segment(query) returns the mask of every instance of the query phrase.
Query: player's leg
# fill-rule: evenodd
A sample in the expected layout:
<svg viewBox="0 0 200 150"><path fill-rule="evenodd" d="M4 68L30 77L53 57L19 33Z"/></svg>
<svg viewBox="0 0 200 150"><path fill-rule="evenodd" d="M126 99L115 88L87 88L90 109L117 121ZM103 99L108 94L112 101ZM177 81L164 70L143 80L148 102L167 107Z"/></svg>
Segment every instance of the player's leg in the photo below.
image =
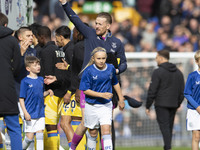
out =
<svg viewBox="0 0 200 150"><path fill-rule="evenodd" d="M111 131L111 126L109 125L101 125L101 132L103 140L104 148L106 150L113 150L112 142Z"/></svg>
<svg viewBox="0 0 200 150"><path fill-rule="evenodd" d="M193 130L192 133L192 150L199 150L200 134L200 131L198 130Z"/></svg>
<svg viewBox="0 0 200 150"><path fill-rule="evenodd" d="M4 118L7 128L10 138L11 142L11 149L20 150L22 149L22 145L21 130L19 123L19 116L17 115L5 115Z"/></svg>
<svg viewBox="0 0 200 150"><path fill-rule="evenodd" d="M31 142L33 141L34 137L34 133L30 132L26 132L26 134L22 144L23 150L28 148Z"/></svg>
<svg viewBox="0 0 200 150"><path fill-rule="evenodd" d="M89 131L86 131L87 139L87 147L88 149L92 149L96 150L96 146L97 140L96 142L98 135L98 129L89 129Z"/></svg>
<svg viewBox="0 0 200 150"><path fill-rule="evenodd" d="M98 112L100 125L101 125L101 133L103 141L104 150L113 150L113 147L111 133L111 128L112 112L112 102L109 102L109 103L102 105L101 111Z"/></svg>
<svg viewBox="0 0 200 150"><path fill-rule="evenodd" d="M63 99L55 96L51 97L52 96L47 96L45 99L45 106L46 104L45 111L45 123L47 132L47 136L43 136L47 138L44 139L44 149L49 150L58 150L59 148L59 135L57 130L57 126L60 116L61 110L63 103Z"/></svg>
<svg viewBox="0 0 200 150"><path fill-rule="evenodd" d="M61 120L60 125L64 132L67 138L69 147L71 146L71 142L73 137L74 131L71 125L71 120L72 122L71 116L65 115L61 115Z"/></svg>
<svg viewBox="0 0 200 150"><path fill-rule="evenodd" d="M37 131L36 134L36 149L39 150L43 150L44 148L43 135L43 130L39 130L41 131Z"/></svg>

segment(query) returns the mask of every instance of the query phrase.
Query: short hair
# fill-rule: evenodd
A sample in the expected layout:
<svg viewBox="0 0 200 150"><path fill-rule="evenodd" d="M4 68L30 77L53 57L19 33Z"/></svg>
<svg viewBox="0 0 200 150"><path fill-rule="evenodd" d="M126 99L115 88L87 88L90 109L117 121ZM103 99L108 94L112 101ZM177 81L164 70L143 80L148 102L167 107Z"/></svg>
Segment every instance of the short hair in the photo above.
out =
<svg viewBox="0 0 200 150"><path fill-rule="evenodd" d="M39 37L44 36L46 38L51 39L51 30L46 26L42 26L38 27L38 29L37 36L41 36Z"/></svg>
<svg viewBox="0 0 200 150"><path fill-rule="evenodd" d="M41 61L35 56L26 56L25 59L25 67L30 67L30 65L35 63L39 63Z"/></svg>
<svg viewBox="0 0 200 150"><path fill-rule="evenodd" d="M16 36L19 41L19 37L18 39L19 35L20 35L24 33L26 31L31 31L31 29L29 27L25 26L24 27L20 27L15 33L15 38Z"/></svg>
<svg viewBox="0 0 200 150"><path fill-rule="evenodd" d="M8 24L8 18L5 14L1 13L0 14L0 26L6 26L4 25Z"/></svg>
<svg viewBox="0 0 200 150"><path fill-rule="evenodd" d="M163 49L165 50L162 50L158 51L158 54L163 57L167 59L168 61L170 58L169 50Z"/></svg>
<svg viewBox="0 0 200 150"><path fill-rule="evenodd" d="M38 28L42 26L41 25L37 23L34 23L28 26L36 37L37 37Z"/></svg>
<svg viewBox="0 0 200 150"><path fill-rule="evenodd" d="M112 24L112 18L110 14L106 12L102 12L98 14L97 17L105 18L108 23L111 24Z"/></svg>
<svg viewBox="0 0 200 150"><path fill-rule="evenodd" d="M63 26L59 27L59 28L55 30L56 35L60 35L64 37L66 39L70 39L71 35L71 31L69 27L67 26Z"/></svg>
<svg viewBox="0 0 200 150"><path fill-rule="evenodd" d="M194 57L196 62L197 61L198 61L200 57L200 50L196 51Z"/></svg>

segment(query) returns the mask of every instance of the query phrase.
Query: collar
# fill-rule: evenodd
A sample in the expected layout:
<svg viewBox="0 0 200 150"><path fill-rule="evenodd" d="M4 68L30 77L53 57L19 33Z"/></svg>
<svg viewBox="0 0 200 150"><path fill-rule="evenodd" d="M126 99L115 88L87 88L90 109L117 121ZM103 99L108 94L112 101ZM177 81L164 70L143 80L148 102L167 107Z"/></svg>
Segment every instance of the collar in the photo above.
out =
<svg viewBox="0 0 200 150"><path fill-rule="evenodd" d="M112 34L110 30L108 30L108 33L107 33L105 38L101 37L103 36L98 36L99 39L106 41L107 38L112 36Z"/></svg>

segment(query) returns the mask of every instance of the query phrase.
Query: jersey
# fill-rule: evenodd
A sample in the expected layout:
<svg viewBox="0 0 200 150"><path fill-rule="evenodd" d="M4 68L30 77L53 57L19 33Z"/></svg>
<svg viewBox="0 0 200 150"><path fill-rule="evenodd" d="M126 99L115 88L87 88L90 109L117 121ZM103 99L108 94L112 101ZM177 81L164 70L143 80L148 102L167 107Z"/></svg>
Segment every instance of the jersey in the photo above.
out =
<svg viewBox="0 0 200 150"><path fill-rule="evenodd" d="M185 87L184 94L185 97L188 101L187 107L190 109L191 109L195 110L199 105L200 107L200 73L197 69L197 71L195 71L189 74L187 80Z"/></svg>
<svg viewBox="0 0 200 150"><path fill-rule="evenodd" d="M44 96L43 98L44 86L43 88L44 81L42 77L32 78L28 76L21 81L20 90L20 98L24 98L25 106L27 111L30 115L32 119L35 119L40 118L45 116L44 113L44 107L45 109L44 102Z"/></svg>
<svg viewBox="0 0 200 150"><path fill-rule="evenodd" d="M107 92L112 93L112 86L117 84L118 82L114 66L110 64L106 64L106 65L105 69L101 70L98 69L95 64L91 65L92 66L87 67L83 73L82 78L80 84L80 90L81 90L85 91L90 89L90 90L103 93ZM92 97L87 95L85 96L85 100L87 103L94 104L103 104L107 103L111 101L111 99L109 99L109 100L98 97Z"/></svg>

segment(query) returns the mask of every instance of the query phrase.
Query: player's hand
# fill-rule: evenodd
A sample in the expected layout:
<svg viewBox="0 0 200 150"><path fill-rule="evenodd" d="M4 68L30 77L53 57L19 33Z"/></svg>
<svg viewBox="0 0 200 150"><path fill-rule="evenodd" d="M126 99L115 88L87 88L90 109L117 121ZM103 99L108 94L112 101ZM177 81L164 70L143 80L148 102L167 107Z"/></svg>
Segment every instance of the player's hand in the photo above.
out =
<svg viewBox="0 0 200 150"><path fill-rule="evenodd" d="M20 45L21 56L23 56L26 51L30 45L30 42L28 41L22 41L19 43Z"/></svg>
<svg viewBox="0 0 200 150"><path fill-rule="evenodd" d="M53 90L49 89L48 91L50 96L52 97L54 94Z"/></svg>
<svg viewBox="0 0 200 150"><path fill-rule="evenodd" d="M29 113L28 112L24 114L25 120L27 121L31 121L31 117Z"/></svg>
<svg viewBox="0 0 200 150"><path fill-rule="evenodd" d="M199 105L196 109L196 110L200 115L200 107Z"/></svg>
<svg viewBox="0 0 200 150"><path fill-rule="evenodd" d="M119 108L122 112L125 106L125 104L124 100L121 100L118 102Z"/></svg>
<svg viewBox="0 0 200 150"><path fill-rule="evenodd" d="M102 98L109 100L110 99L113 97L113 94L108 92L104 92L106 93L102 93Z"/></svg>
<svg viewBox="0 0 200 150"><path fill-rule="evenodd" d="M69 64L63 59L62 60L64 62L56 63L55 67L56 66L58 69L63 70L67 70Z"/></svg>
<svg viewBox="0 0 200 150"><path fill-rule="evenodd" d="M146 109L145 111L147 116L148 115L149 117L150 113L150 109Z"/></svg>
<svg viewBox="0 0 200 150"><path fill-rule="evenodd" d="M71 93L68 93L68 92L64 95L63 99L65 104L69 104L71 100Z"/></svg>
<svg viewBox="0 0 200 150"><path fill-rule="evenodd" d="M48 85L58 80L57 79L55 76L49 75L47 76L45 76L44 83Z"/></svg>
<svg viewBox="0 0 200 150"><path fill-rule="evenodd" d="M66 4L64 3L71 1L69 0L59 0L61 4Z"/></svg>
<svg viewBox="0 0 200 150"><path fill-rule="evenodd" d="M75 93L75 99L77 103L80 103L80 98L81 90L77 89Z"/></svg>

